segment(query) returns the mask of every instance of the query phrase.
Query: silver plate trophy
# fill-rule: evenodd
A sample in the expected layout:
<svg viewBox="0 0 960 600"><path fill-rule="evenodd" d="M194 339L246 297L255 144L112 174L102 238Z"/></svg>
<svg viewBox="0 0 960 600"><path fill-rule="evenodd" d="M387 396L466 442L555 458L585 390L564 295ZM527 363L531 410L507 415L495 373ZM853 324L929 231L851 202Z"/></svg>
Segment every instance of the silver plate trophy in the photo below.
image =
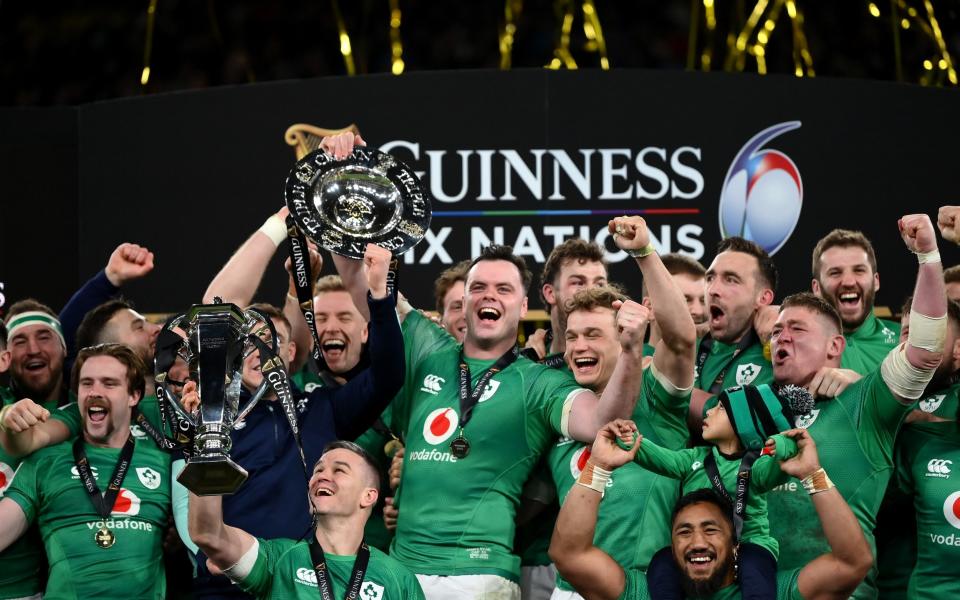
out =
<svg viewBox="0 0 960 600"><path fill-rule="evenodd" d="M188 336L165 345L162 358L158 342L157 375L157 392L162 408L171 407L174 412L169 418L166 410L161 411L165 423L174 434L171 443L186 447L186 465L177 480L196 495L222 495L234 493L247 477L247 471L230 459L231 442L230 431L254 407L268 387L274 371L283 370L283 365L276 355L276 333L269 318L255 310L244 311L217 298L214 304L195 305L183 316L172 322L166 329L180 328ZM197 383L200 406L197 411L187 411L171 384L167 373L178 356L189 364L190 378ZM240 406L243 360L255 350L260 350L263 381L244 406ZM270 346L257 337L265 331L270 331Z"/></svg>
<svg viewBox="0 0 960 600"><path fill-rule="evenodd" d="M431 203L414 171L388 154L375 149L357 147L349 157L338 160L320 150L313 152L297 162L287 178L285 186L285 201L298 228L321 247L347 257L361 259L367 243L374 243L390 250L396 256L415 246L424 236L431 219Z"/></svg>

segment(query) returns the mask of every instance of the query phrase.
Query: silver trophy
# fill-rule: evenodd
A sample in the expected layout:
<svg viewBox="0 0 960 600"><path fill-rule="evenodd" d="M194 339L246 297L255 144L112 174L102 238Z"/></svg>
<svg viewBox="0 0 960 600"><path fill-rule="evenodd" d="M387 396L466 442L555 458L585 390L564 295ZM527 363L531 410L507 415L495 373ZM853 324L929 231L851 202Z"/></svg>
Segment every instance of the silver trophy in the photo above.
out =
<svg viewBox="0 0 960 600"><path fill-rule="evenodd" d="M407 166L390 155L375 149L357 147L349 157L338 160L320 150L313 152L297 162L288 176L285 187L285 200L297 227L320 246L338 254L357 259L362 258L367 243L374 243L390 250L396 256L413 247L423 238L431 220L431 205L418 176Z"/></svg>
<svg viewBox="0 0 960 600"><path fill-rule="evenodd" d="M261 366L266 365L268 371L280 371L286 383L286 374L281 361L276 356L276 333L269 318L254 310L243 311L236 306L216 298L215 304L195 305L172 325L186 331L187 337L169 351L188 362L191 380L196 381L200 405L197 411L189 411L171 388L167 373L174 360L164 360L163 373L158 359L157 392L162 407L164 402L174 410L174 419L164 418L176 435L170 442L186 445L186 465L177 480L196 495L222 495L234 493L247 477L247 471L232 460L229 455L232 445L230 432L254 407L269 386L267 373L263 369L264 380L244 406L240 405L243 360L253 351L260 350ZM271 346L267 346L258 336L269 330ZM173 426L174 420L183 426Z"/></svg>

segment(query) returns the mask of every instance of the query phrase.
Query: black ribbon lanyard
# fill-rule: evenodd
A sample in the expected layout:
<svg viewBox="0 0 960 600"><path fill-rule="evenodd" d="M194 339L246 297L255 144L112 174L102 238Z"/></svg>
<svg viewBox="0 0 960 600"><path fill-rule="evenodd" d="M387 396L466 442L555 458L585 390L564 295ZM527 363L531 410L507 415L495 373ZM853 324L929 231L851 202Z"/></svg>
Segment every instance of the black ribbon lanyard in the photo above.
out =
<svg viewBox="0 0 960 600"><path fill-rule="evenodd" d="M282 407L295 441L304 471L308 481L310 477L304 454L297 412L297 403L293 396L292 390L287 372L282 361L263 340L254 335L249 338L259 351L261 367L261 373L273 390Z"/></svg>
<svg viewBox="0 0 960 600"><path fill-rule="evenodd" d="M733 518L737 542L739 543L743 527L752 466L754 462L759 456L759 452L751 450L745 453L740 462L736 483L735 498L731 497L724 485L718 469L712 448L708 452L704 462L704 467L715 491L733 505Z"/></svg>
<svg viewBox="0 0 960 600"><path fill-rule="evenodd" d="M565 364L564 353L547 354L541 359L536 350L532 348L525 348L518 353L523 356L533 361L552 369L560 368ZM549 352L553 339L553 335L552 330L547 330L544 341L545 347L545 352Z"/></svg>
<svg viewBox="0 0 960 600"><path fill-rule="evenodd" d="M716 394L722 391L724 378L729 368L740 354L749 347L758 341L758 339L752 327L741 339L738 343L732 355L726 362L715 379L711 384L708 390L711 393ZM697 374L700 379L701 387L704 383L703 379L703 368L707 358L710 354L714 343L713 337L704 337L701 341L699 346L697 360Z"/></svg>
<svg viewBox="0 0 960 600"><path fill-rule="evenodd" d="M459 429L458 436L450 445L453 455L459 459L465 458L470 450L470 445L464 436L464 429L472 416L472 412L485 390L490 379L499 372L505 369L518 358L518 348L514 346L496 360L496 362L481 375L475 387L471 390L471 373L461 348L459 358L459 399L460 413L458 425Z"/></svg>
<svg viewBox="0 0 960 600"><path fill-rule="evenodd" d="M167 451L182 448L184 444L179 444L169 439L158 430L149 421L138 407L133 408L134 414L134 421L156 444L159 448ZM164 406L165 400L158 396L158 404L161 414L161 420L166 421L167 417L166 410Z"/></svg>
<svg viewBox="0 0 960 600"><path fill-rule="evenodd" d="M320 597L324 600L334 600L333 591L329 578L325 555L315 536L309 544L310 555L315 570ZM344 600L354 600L359 597L360 590L368 564L370 555L369 549L365 541L361 541L348 586Z"/></svg>
<svg viewBox="0 0 960 600"><path fill-rule="evenodd" d="M127 439L122 449L108 486L105 492L101 494L84 449L84 441L82 436L77 437L73 445L73 453L78 474L98 514L104 518L109 517L116 500L119 494L122 483L130 465L135 445L134 439L131 434Z"/></svg>
<svg viewBox="0 0 960 600"><path fill-rule="evenodd" d="M306 238L296 225L292 216L288 215L286 219L288 248L299 306L313 338L313 345L311 356L319 374L328 370L322 355L320 342L315 321L313 300L312 277L309 252Z"/></svg>

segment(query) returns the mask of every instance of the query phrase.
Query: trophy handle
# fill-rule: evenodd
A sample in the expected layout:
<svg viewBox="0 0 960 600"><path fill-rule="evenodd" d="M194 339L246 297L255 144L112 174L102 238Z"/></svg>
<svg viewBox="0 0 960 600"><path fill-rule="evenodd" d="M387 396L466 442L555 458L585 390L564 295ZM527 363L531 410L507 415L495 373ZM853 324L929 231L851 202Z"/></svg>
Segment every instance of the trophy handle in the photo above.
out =
<svg viewBox="0 0 960 600"><path fill-rule="evenodd" d="M196 419L181 407L176 394L170 387L169 371L185 350L187 341L174 330L179 327L186 314L179 314L169 319L158 335L154 365L155 385L161 419L161 432L168 442L174 445L186 445L189 430L196 427ZM175 415L169 414L168 407L173 407ZM163 428L168 429L172 437L163 432Z"/></svg>
<svg viewBox="0 0 960 600"><path fill-rule="evenodd" d="M276 358L279 349L277 332L272 320L268 315L256 308L249 308L244 312L247 318L244 327L244 334L245 342L251 346L244 353L244 359L255 350L260 350L260 363L262 368L271 359ZM266 392L271 386L265 378L253 393L246 405L239 408L234 427L243 420L258 403ZM270 344L268 347L257 334L260 327L266 328L270 335Z"/></svg>

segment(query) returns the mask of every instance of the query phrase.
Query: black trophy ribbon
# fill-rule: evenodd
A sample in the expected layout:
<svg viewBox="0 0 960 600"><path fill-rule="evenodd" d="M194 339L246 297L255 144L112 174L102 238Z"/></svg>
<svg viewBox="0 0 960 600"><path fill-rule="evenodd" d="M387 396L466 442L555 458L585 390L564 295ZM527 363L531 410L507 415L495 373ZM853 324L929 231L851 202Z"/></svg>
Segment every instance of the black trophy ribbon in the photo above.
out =
<svg viewBox="0 0 960 600"><path fill-rule="evenodd" d="M497 359L495 363L484 372L480 377L475 388L471 391L471 374L461 347L459 359L459 401L460 411L458 436L450 444L451 451L454 457L462 459L469 455L470 445L464 434L464 429L471 418L473 410L485 390L490 379L496 374L506 368L516 360L519 354L518 348L514 346Z"/></svg>
<svg viewBox="0 0 960 600"><path fill-rule="evenodd" d="M520 351L521 355L548 368L555 369L565 366L564 353L560 352L552 354L547 354L541 359L534 348L526 348ZM545 352L549 352L553 339L553 334L552 329L548 329L545 335L544 342Z"/></svg>
<svg viewBox="0 0 960 600"><path fill-rule="evenodd" d="M317 579L318 589L320 596L323 600L334 600L332 587L329 577L324 552L314 534L309 544L310 553ZM368 545L362 540L358 549L346 593L344 597L345 600L356 600L359 596L360 590L369 561L370 554Z"/></svg>
<svg viewBox="0 0 960 600"><path fill-rule="evenodd" d="M304 454L297 413L296 401L293 396L288 374L280 357L257 336L251 336L251 340L260 352L261 373L273 390L282 407L297 446L307 480L309 480L309 475Z"/></svg>
<svg viewBox="0 0 960 600"><path fill-rule="evenodd" d="M311 357L316 368L321 377L329 370L322 355L321 344L318 333L315 320L313 299L312 276L307 239L296 224L292 216L288 215L286 219L288 248L294 277L294 282L299 306L313 338L313 347L311 353Z"/></svg>
<svg viewBox="0 0 960 600"><path fill-rule="evenodd" d="M130 434L122 448L106 491L101 493L91 469L90 464L85 452L83 436L78 436L72 447L75 465L81 481L98 515L105 519L109 517L120 491L122 483L130 465L135 446L134 438ZM105 524L95 533L94 540L98 546L105 549L114 545L116 536Z"/></svg>
<svg viewBox="0 0 960 600"><path fill-rule="evenodd" d="M758 451L747 451L743 456L740 463L737 478L735 497L731 498L722 481L712 449L711 449L704 460L704 467L715 491L733 505L733 517L736 539L739 543L743 527L752 466L759 455Z"/></svg>

